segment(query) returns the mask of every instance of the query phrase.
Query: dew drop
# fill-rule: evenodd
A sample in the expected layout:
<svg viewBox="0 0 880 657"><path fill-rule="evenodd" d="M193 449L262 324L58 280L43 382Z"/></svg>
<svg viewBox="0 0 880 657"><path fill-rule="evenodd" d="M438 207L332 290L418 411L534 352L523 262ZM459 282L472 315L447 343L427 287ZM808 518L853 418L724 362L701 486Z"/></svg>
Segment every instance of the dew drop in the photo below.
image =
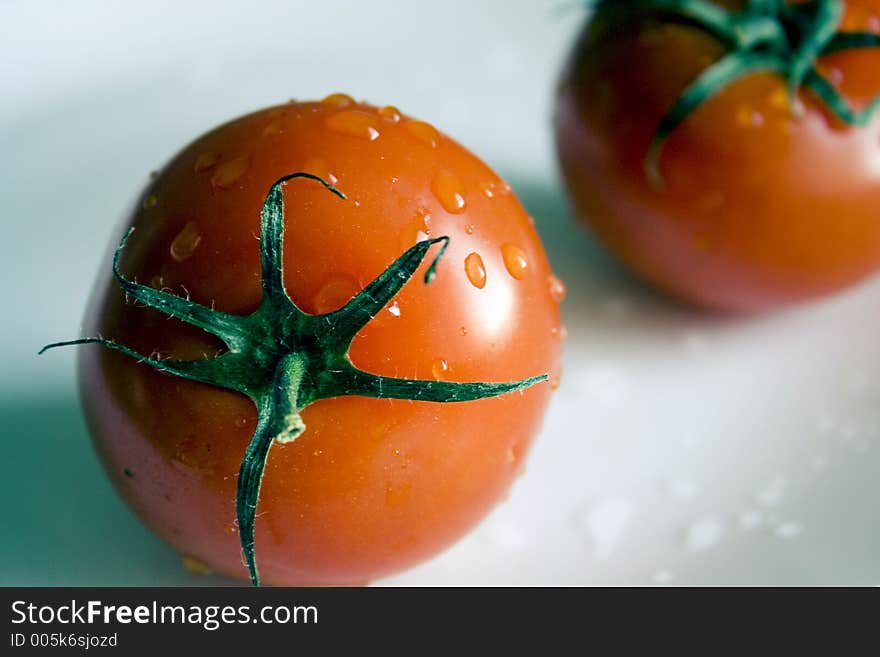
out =
<svg viewBox="0 0 880 657"><path fill-rule="evenodd" d="M443 380L450 369L448 363L445 359L439 358L432 361L432 374L435 379L439 380Z"/></svg>
<svg viewBox="0 0 880 657"><path fill-rule="evenodd" d="M149 286L155 289L162 290L165 286L165 280L164 276L160 274L156 274L150 279Z"/></svg>
<svg viewBox="0 0 880 657"><path fill-rule="evenodd" d="M688 527L685 540L685 546L688 551L693 552L698 552L707 550L715 546L720 540L724 532L724 524L722 520L716 517L710 516L697 521Z"/></svg>
<svg viewBox="0 0 880 657"><path fill-rule="evenodd" d="M438 131L431 124L421 121L412 120L406 123L406 130L423 143L431 148L435 148L439 145L440 137Z"/></svg>
<svg viewBox="0 0 880 657"><path fill-rule="evenodd" d="M524 278L527 272L528 267L528 263L525 252L520 248L515 245L508 243L504 243L501 248L504 264L509 274L515 279L520 280Z"/></svg>
<svg viewBox="0 0 880 657"><path fill-rule="evenodd" d="M468 330L465 326L461 326L459 330L459 332L461 336L465 336L468 334Z"/></svg>
<svg viewBox="0 0 880 657"><path fill-rule="evenodd" d="M467 224L465 228L465 233L469 235L473 234L475 229L474 225L471 224Z"/></svg>
<svg viewBox="0 0 880 657"><path fill-rule="evenodd" d="M442 170L434 178L431 184L432 192L447 212L454 214L460 214L465 210L466 204L464 186L456 175L446 170Z"/></svg>
<svg viewBox="0 0 880 657"><path fill-rule="evenodd" d="M565 299L567 292L565 284L557 277L551 274L548 280L549 284L549 290L551 298L557 303L561 303Z"/></svg>
<svg viewBox="0 0 880 657"><path fill-rule="evenodd" d="M781 539L792 539L800 535L803 530L802 526L796 522L784 522L776 527L774 532L776 536Z"/></svg>
<svg viewBox="0 0 880 657"><path fill-rule="evenodd" d="M338 182L338 177L332 172L333 166L326 160L319 157L314 157L307 160L303 166L302 171L309 173L319 177L333 185Z"/></svg>
<svg viewBox="0 0 880 657"><path fill-rule="evenodd" d="M467 277L471 284L480 289L484 288L487 276L485 267L482 259L478 253L470 253L465 260L465 269Z"/></svg>
<svg viewBox="0 0 880 657"><path fill-rule="evenodd" d="M558 390L561 385L561 375L557 374L550 375L549 383L552 390Z"/></svg>
<svg viewBox="0 0 880 657"><path fill-rule="evenodd" d="M394 106L384 106L377 111L380 117L389 122L394 124L398 123L401 119L401 114L399 110Z"/></svg>
<svg viewBox="0 0 880 657"><path fill-rule="evenodd" d="M243 415L236 417L234 424L238 428L243 428L247 426L248 422L248 418Z"/></svg>
<svg viewBox="0 0 880 657"><path fill-rule="evenodd" d="M265 137L274 135L279 134L283 131L283 123L280 119L275 119L265 126L261 134Z"/></svg>
<svg viewBox="0 0 880 657"><path fill-rule="evenodd" d="M183 262L192 256L201 241L202 237L198 225L194 222L190 220L172 242L170 246L170 256L177 262Z"/></svg>
<svg viewBox="0 0 880 657"><path fill-rule="evenodd" d="M739 516L738 521L740 528L747 530L751 530L757 528L763 521L763 514L758 510L752 509L744 512Z"/></svg>
<svg viewBox="0 0 880 657"><path fill-rule="evenodd" d="M574 526L575 530L585 535L592 545L596 557L600 559L607 559L613 555L631 522L635 510L633 504L628 500L620 498L609 498L598 502L580 512L574 519Z"/></svg>
<svg viewBox="0 0 880 657"><path fill-rule="evenodd" d="M777 475L774 479L767 484L757 495L757 501L761 506L768 507L779 505L785 496L788 481L783 475Z"/></svg>
<svg viewBox="0 0 880 657"><path fill-rule="evenodd" d="M334 93L325 97L321 102L324 105L340 108L348 107L356 103L350 95L342 93Z"/></svg>
<svg viewBox="0 0 880 657"><path fill-rule="evenodd" d="M322 285L312 301L314 312L318 314L324 314L338 310L358 294L360 289L355 280L350 276L342 274L333 274Z"/></svg>
<svg viewBox="0 0 880 657"><path fill-rule="evenodd" d="M392 316L396 317L400 317L401 311L397 300L393 300L391 304L386 307L386 309Z"/></svg>
<svg viewBox="0 0 880 657"><path fill-rule="evenodd" d="M325 121L325 126L330 130L337 133L373 141L380 136L375 117L365 111L359 110L345 110L328 117Z"/></svg>
<svg viewBox="0 0 880 657"><path fill-rule="evenodd" d="M191 574L198 576L207 576L213 573L212 569L204 562L197 558L190 555L182 555L182 562L186 570Z"/></svg>
<svg viewBox="0 0 880 657"><path fill-rule="evenodd" d="M244 174L248 169L250 165L250 160L249 156L242 156L223 163L218 165L214 173L211 178L211 184L216 189L227 189L233 186Z"/></svg>
<svg viewBox="0 0 880 657"><path fill-rule="evenodd" d="M194 164L194 172L199 173L207 170L216 165L220 157L218 153L210 152L206 152L199 155Z"/></svg>
<svg viewBox="0 0 880 657"><path fill-rule="evenodd" d="M496 191L496 187L495 183L491 182L484 182L479 185L480 191L488 198L494 198Z"/></svg>
<svg viewBox="0 0 880 657"><path fill-rule="evenodd" d="M150 194L143 200L142 206L145 210L156 206L158 201L158 197L154 194Z"/></svg>

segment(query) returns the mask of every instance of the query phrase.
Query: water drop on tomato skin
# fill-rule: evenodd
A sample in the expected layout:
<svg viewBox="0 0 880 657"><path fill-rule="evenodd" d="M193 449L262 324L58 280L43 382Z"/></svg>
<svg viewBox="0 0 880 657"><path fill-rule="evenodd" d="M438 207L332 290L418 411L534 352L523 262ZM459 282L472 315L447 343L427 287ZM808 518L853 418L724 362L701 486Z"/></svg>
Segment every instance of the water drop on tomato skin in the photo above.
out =
<svg viewBox="0 0 880 657"><path fill-rule="evenodd" d="M185 226L172 242L169 249L171 257L177 262L183 262L191 257L200 243L202 238L201 232L196 222L190 221Z"/></svg>
<svg viewBox="0 0 880 657"><path fill-rule="evenodd" d="M452 214L460 214L466 209L465 187L456 175L451 172L446 170L441 170L433 179L431 185L431 189L434 195L446 211Z"/></svg>
<svg viewBox="0 0 880 657"><path fill-rule="evenodd" d="M220 154L213 152L204 152L198 156L193 166L194 173L200 173L208 170L214 167L218 162L220 158Z"/></svg>
<svg viewBox="0 0 880 657"><path fill-rule="evenodd" d="M369 113L361 110L344 110L330 116L325 120L324 124L330 131L340 134L373 141L379 138L380 134L376 117Z"/></svg>
<svg viewBox="0 0 880 657"><path fill-rule="evenodd" d="M483 261L480 255L476 253L470 253L465 260L465 269L467 277L471 284L480 289L484 288L486 283L487 275Z"/></svg>
<svg viewBox="0 0 880 657"><path fill-rule="evenodd" d="M354 99L349 95L342 93L334 93L325 97L321 102L324 105L340 108L348 107L355 104Z"/></svg>
<svg viewBox="0 0 880 657"><path fill-rule="evenodd" d="M356 296L360 289L355 280L350 276L343 274L333 274L325 280L312 300L313 311L317 314L325 314L338 310Z"/></svg>
<svg viewBox="0 0 880 657"><path fill-rule="evenodd" d="M158 197L154 194L149 194L144 200L142 204L142 209L148 209L152 208L156 206L158 202Z"/></svg>
<svg viewBox="0 0 880 657"><path fill-rule="evenodd" d="M214 189L228 189L234 186L241 178L250 167L250 158L247 156L241 156L223 163L217 166L215 171L211 178L211 184Z"/></svg>
<svg viewBox="0 0 880 657"><path fill-rule="evenodd" d="M376 111L382 119L390 123L395 124L399 123L401 119L401 114L398 108L394 106L385 106Z"/></svg>
<svg viewBox="0 0 880 657"><path fill-rule="evenodd" d="M508 272L514 279L521 280L526 276L528 268L528 261L525 252L520 248L515 245L508 243L504 243L501 248L503 260L506 268Z"/></svg>
<svg viewBox="0 0 880 657"><path fill-rule="evenodd" d="M565 298L567 293L567 289L564 283L557 277L551 274L549 278L549 292L552 299L557 303L561 303Z"/></svg>
<svg viewBox="0 0 880 657"><path fill-rule="evenodd" d="M447 360L440 358L436 358L432 363L432 374L435 379L440 380L444 380L446 375L449 370L449 366Z"/></svg>
<svg viewBox="0 0 880 657"><path fill-rule="evenodd" d="M317 157L312 157L305 162L302 169L303 171L314 175L333 185L337 183L339 179L333 172L333 167L328 161L323 158Z"/></svg>
<svg viewBox="0 0 880 657"><path fill-rule="evenodd" d="M418 139L422 143L431 148L437 148L440 141L440 136L437 130L431 124L421 121L412 120L407 122L405 126L407 131Z"/></svg>

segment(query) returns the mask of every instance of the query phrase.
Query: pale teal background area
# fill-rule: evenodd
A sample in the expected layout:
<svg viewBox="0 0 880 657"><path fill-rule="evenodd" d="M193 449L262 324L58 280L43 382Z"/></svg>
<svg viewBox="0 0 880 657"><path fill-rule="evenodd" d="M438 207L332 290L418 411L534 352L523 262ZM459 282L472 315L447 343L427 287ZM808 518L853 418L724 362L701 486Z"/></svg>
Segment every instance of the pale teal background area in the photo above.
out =
<svg viewBox="0 0 880 657"><path fill-rule="evenodd" d="M880 286L876 280L830 300L764 317L725 319L687 311L632 282L572 221L556 174L550 129L553 87L563 56L584 16L570 5L526 0L319 2L194 2L0 1L0 217L0 273L5 284L0 332L0 437L3 457L0 585L213 584L222 580L189 576L174 553L139 524L113 492L92 451L76 397L73 349L35 356L42 344L77 336L92 279L110 264L105 258L111 231L153 171L197 134L240 113L292 98L318 98L335 91L398 106L458 138L508 178L537 223L557 273L567 281L565 375L524 475L508 500L483 525L444 555L386 584L880 584L880 540L874 503L880 495Z"/></svg>

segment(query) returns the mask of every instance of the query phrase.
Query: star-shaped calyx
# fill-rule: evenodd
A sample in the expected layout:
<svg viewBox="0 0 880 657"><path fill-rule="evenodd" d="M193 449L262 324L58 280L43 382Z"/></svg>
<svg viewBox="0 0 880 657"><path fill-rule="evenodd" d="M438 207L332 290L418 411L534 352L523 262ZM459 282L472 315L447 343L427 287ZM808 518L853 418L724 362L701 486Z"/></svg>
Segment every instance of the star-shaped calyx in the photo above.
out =
<svg viewBox="0 0 880 657"><path fill-rule="evenodd" d="M112 263L116 281L128 297L219 337L229 349L216 357L190 361L160 360L148 357L114 341L96 337L49 344L40 351L67 345L97 344L119 351L160 371L248 395L258 409L258 423L243 457L237 483L236 509L243 553L254 585L260 582L254 547L254 525L261 482L268 453L273 443L291 443L306 430L300 414L306 406L321 399L350 395L432 402L464 402L497 396L524 389L547 379L546 374L518 381L501 383L419 380L385 377L358 369L347 356L354 336L388 303L413 276L434 245L440 249L424 275L426 285L434 279L438 262L449 243L448 236L422 241L409 248L383 272L340 310L315 316L301 310L284 289L282 256L284 229L283 184L293 179L309 179L318 182L342 200L346 196L322 179L308 173L292 173L272 184L261 212L261 238L262 300L257 310L248 316L220 312L170 293L136 283L120 273L119 258L134 228L130 229L117 248Z"/></svg>
<svg viewBox="0 0 880 657"><path fill-rule="evenodd" d="M665 142L674 131L695 109L735 81L752 74L763 72L777 73L786 79L790 104L795 112L801 111L796 96L800 88L806 88L818 97L837 118L850 125L865 125L880 107L880 95L861 111L855 111L836 89L815 67L819 57L847 50L880 47L880 34L839 31L846 9L844 0L815 0L794 4L784 0L748 0L741 11L731 11L705 0L598 0L592 4L607 20L626 21L637 15L656 15L692 25L710 34L725 46L725 54L701 73L684 91L662 119L654 134L645 159L645 173L655 186L662 187L659 160Z"/></svg>

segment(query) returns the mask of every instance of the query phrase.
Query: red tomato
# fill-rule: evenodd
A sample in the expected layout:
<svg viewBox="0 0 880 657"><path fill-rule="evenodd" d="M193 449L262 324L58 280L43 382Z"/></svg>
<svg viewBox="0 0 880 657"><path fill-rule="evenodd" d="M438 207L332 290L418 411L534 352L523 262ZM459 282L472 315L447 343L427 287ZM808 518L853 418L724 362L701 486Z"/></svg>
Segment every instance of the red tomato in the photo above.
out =
<svg viewBox="0 0 880 657"><path fill-rule="evenodd" d="M696 107L671 133L656 160L662 184L652 183L645 171L650 145L662 118L697 78L731 51L717 36L661 12L644 12L622 1L602 4L581 33L562 75L555 115L556 142L561 165L576 211L602 241L628 267L654 285L694 304L735 311L763 310L840 290L874 272L880 261L880 119L853 126L841 121L810 87L801 84L797 92L799 114L789 102L786 78L778 72L756 72L732 81ZM850 0L831 32L865 32L866 46L819 57L815 65L844 101L864 110L880 91L877 73L880 68L880 0ZM781 20L782 36L796 46L804 41L791 20ZM806 11L804 5L770 2L764 11ZM743 9L744 2L706 2L703 6ZM831 13L844 7L838 1L811 4ZM619 9L630 12L622 21Z"/></svg>
<svg viewBox="0 0 880 657"><path fill-rule="evenodd" d="M512 381L547 373L555 378L560 350L559 282L553 277L534 227L510 188L478 158L428 124L406 117L392 107L376 108L337 94L319 102L294 102L247 115L213 130L184 149L150 182L135 212L124 224L136 228L122 251L120 268L125 276L229 314L247 315L261 303L261 209L274 182L293 172L309 172L336 186L348 199L343 201L313 180L292 179L283 186L284 227L283 288L305 313L323 314L340 309L420 239L451 238L430 286L422 280L427 264L355 337L348 353L355 367L383 376L436 381ZM274 584L359 584L410 567L448 546L481 519L507 492L539 427L552 387L547 381L519 392L459 404L343 396L316 401L300 412L307 430L292 443L274 445L269 452L256 513L255 550L263 582ZM182 554L230 577L247 577L236 518L236 490L240 464L259 420L253 402L243 394L165 374L128 356L98 347L82 347L79 372L82 396L95 445L115 485L145 523ZM212 358L226 349L218 338L139 303L129 303L108 273L97 282L85 330L166 362ZM333 381L332 367L314 374ZM308 339L322 340L323 328Z"/></svg>

